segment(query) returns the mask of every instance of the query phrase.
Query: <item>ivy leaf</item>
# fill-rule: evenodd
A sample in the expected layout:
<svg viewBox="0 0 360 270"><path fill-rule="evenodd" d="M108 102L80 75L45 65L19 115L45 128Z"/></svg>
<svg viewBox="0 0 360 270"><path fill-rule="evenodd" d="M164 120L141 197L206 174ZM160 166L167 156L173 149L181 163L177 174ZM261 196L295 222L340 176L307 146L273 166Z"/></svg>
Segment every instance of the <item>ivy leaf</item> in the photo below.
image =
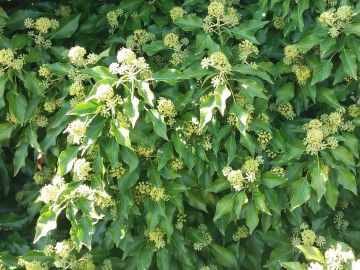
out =
<svg viewBox="0 0 360 270"><path fill-rule="evenodd" d="M122 145L128 147L126 148L132 149L130 138L130 131L126 128L122 126L117 123L117 120L113 120L111 123L111 131L114 135L117 142Z"/></svg>
<svg viewBox="0 0 360 270"><path fill-rule="evenodd" d="M308 183L307 179L303 177L293 182L292 187L293 194L291 200L291 206L290 210L292 211L303 204L310 199L311 188L309 183Z"/></svg>
<svg viewBox="0 0 360 270"><path fill-rule="evenodd" d="M56 229L57 225L56 221L58 216L62 209L57 209L56 213L55 211L50 210L46 207L44 207L41 212L39 217L37 221L34 243L38 242L41 238L45 236L52 230Z"/></svg>
<svg viewBox="0 0 360 270"><path fill-rule="evenodd" d="M327 204L335 211L337 203L339 192L336 186L335 186L330 179L326 182L326 188L325 199Z"/></svg>
<svg viewBox="0 0 360 270"><path fill-rule="evenodd" d="M60 19L59 25L60 25L52 34L51 38L54 39L59 39L68 38L72 36L74 34L78 27L79 20L81 15L79 14L75 15L73 15L68 17L61 20Z"/></svg>
<svg viewBox="0 0 360 270"><path fill-rule="evenodd" d="M0 123L0 142L3 142L7 140L11 137L12 131L15 129L16 125L11 123Z"/></svg>
<svg viewBox="0 0 360 270"><path fill-rule="evenodd" d="M157 152L158 168L158 170L160 170L165 166L168 161L172 159L173 155L173 153L172 144L169 142L167 142L160 147Z"/></svg>
<svg viewBox="0 0 360 270"><path fill-rule="evenodd" d="M354 52L350 50L346 49L340 54L340 58L343 65L344 71L350 76L354 79L357 80L357 69L356 56Z"/></svg>
<svg viewBox="0 0 360 270"><path fill-rule="evenodd" d="M28 144L26 143L21 143L21 144L17 146L13 161L14 171L14 175L12 176L16 176L21 168L25 166L25 161L28 155Z"/></svg>
<svg viewBox="0 0 360 270"><path fill-rule="evenodd" d="M340 107L340 104L337 99L335 95L333 90L323 87L319 89L318 88L316 99L321 102L323 102L336 109Z"/></svg>
<svg viewBox="0 0 360 270"><path fill-rule="evenodd" d="M217 202L216 206L216 210L215 215L213 219L213 221L215 221L220 218L224 215L228 213L232 212L235 200L236 194L229 194L225 196L224 196L221 200Z"/></svg>
<svg viewBox="0 0 360 270"><path fill-rule="evenodd" d="M328 78L331 74L332 68L333 68L333 64L330 59L327 60L320 60L320 61L315 68L312 79L311 84L312 85L313 85L319 82L323 81Z"/></svg>
<svg viewBox="0 0 360 270"><path fill-rule="evenodd" d="M250 235L258 225L259 222L258 209L254 203L252 202L251 202L247 205L246 210L245 216L246 222L246 224L249 229Z"/></svg>
<svg viewBox="0 0 360 270"><path fill-rule="evenodd" d="M346 168L352 169L355 165L355 161L350 151L348 151L345 147L341 146L339 146L334 149L331 149L331 152L335 160L336 160L342 163L348 167Z"/></svg>
<svg viewBox="0 0 360 270"><path fill-rule="evenodd" d="M328 181L328 177L327 175L322 169L323 166L321 161L320 161L318 157L314 162L311 171L311 184L312 188L316 191L318 199L319 202L324 195L325 195L326 191L326 182Z"/></svg>
<svg viewBox="0 0 360 270"><path fill-rule="evenodd" d="M287 83L282 86L281 86L279 90L276 91L276 95L277 99L276 100L276 104L282 104L287 102L294 98L295 93L294 92L294 84L292 83Z"/></svg>
<svg viewBox="0 0 360 270"><path fill-rule="evenodd" d="M163 118L162 117L158 111L154 109L151 109L146 112L145 120L148 122L151 122L153 125L154 130L157 135L165 139L166 140L168 140L167 133L167 128Z"/></svg>
<svg viewBox="0 0 360 270"><path fill-rule="evenodd" d="M203 20L197 16L195 15L188 15L181 18L175 20L174 23L176 25L183 29L185 31L192 31L197 29L201 29L203 24Z"/></svg>
<svg viewBox="0 0 360 270"><path fill-rule="evenodd" d="M207 123L211 121L213 115L213 111L216 106L216 105L215 101L213 97L210 97L208 98L200 104L200 124L199 124L201 129L204 128Z"/></svg>
<svg viewBox="0 0 360 270"><path fill-rule="evenodd" d="M133 128L135 125L139 117L139 103L140 103L139 99L135 96L131 96L124 104L124 108L125 112L129 119Z"/></svg>
<svg viewBox="0 0 360 270"><path fill-rule="evenodd" d="M154 94L153 93L150 88L150 84L144 81L143 80L140 84L136 83L138 91L141 97L143 97L146 103L153 107L154 106L155 98Z"/></svg>
<svg viewBox="0 0 360 270"><path fill-rule="evenodd" d="M337 175L337 179L338 183L342 185L345 189L349 190L355 194L356 196L357 194L357 189L355 176L347 169L342 168L344 167L338 166L336 168Z"/></svg>
<svg viewBox="0 0 360 270"><path fill-rule="evenodd" d="M210 246L211 248L211 252L213 255L218 264L222 266L228 267L233 269L237 269L238 267L237 260L235 255L232 250L226 248L216 244L211 244Z"/></svg>
<svg viewBox="0 0 360 270"><path fill-rule="evenodd" d="M324 263L325 261L325 260L321 252L318 248L312 246L306 245L297 245L296 248L297 248L303 253L307 260L312 261L316 261L320 263Z"/></svg>
<svg viewBox="0 0 360 270"><path fill-rule="evenodd" d="M91 250L91 246L92 238L94 234L95 230L95 228L90 217L85 215L81 217L80 217L78 221L77 231L76 233L79 240L81 244L85 245L89 250Z"/></svg>
<svg viewBox="0 0 360 270"><path fill-rule="evenodd" d="M214 92L215 94L215 102L216 106L220 112L222 116L224 115L226 107L226 100L231 96L231 92L227 87L226 85L221 85L217 87L216 87Z"/></svg>
<svg viewBox="0 0 360 270"><path fill-rule="evenodd" d="M77 157L78 151L79 151L79 147L68 147L68 148L60 153L58 161L59 171L60 176L63 176L69 172L70 172Z"/></svg>

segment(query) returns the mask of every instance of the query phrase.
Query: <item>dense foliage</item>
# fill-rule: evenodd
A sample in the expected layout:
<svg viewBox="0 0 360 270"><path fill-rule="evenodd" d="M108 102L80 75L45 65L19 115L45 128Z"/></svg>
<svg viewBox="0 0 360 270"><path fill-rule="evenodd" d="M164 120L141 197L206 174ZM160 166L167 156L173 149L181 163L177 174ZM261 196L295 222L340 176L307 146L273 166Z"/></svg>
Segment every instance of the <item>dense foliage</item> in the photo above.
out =
<svg viewBox="0 0 360 270"><path fill-rule="evenodd" d="M360 260L356 260L360 247L360 203L357 193L359 178L360 94L357 69L360 58L360 5L357 0L211 0L144 0L104 1L72 0L66 1L22 1L16 6L8 2L0 12L0 246L0 269L44 270L49 269L162 269L256 269L319 270L360 269Z"/></svg>

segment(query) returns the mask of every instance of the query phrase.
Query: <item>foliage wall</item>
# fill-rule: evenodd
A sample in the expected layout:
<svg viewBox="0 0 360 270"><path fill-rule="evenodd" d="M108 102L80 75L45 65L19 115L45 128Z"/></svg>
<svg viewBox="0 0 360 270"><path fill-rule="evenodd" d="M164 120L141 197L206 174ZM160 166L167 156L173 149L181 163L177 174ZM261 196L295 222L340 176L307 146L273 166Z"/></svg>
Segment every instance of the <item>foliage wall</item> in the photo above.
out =
<svg viewBox="0 0 360 270"><path fill-rule="evenodd" d="M357 188L359 180L360 94L357 69L360 58L360 4L355 0L213 0L144 0L104 1L72 0L68 1L35 1L5 2L0 15L0 269L44 270L49 269L202 269L262 269L313 270L360 269L360 260L356 259L360 246L360 205Z"/></svg>

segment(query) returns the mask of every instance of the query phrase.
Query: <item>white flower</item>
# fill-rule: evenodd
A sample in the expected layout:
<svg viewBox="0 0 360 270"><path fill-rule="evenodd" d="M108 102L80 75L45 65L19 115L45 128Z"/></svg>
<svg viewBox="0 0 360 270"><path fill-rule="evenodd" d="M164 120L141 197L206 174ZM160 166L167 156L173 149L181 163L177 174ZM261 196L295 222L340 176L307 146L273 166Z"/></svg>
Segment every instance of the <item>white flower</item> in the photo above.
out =
<svg viewBox="0 0 360 270"><path fill-rule="evenodd" d="M122 48L118 51L117 55L117 59L118 63L130 63L131 61L136 59L136 55L135 54L132 50L126 48Z"/></svg>
<svg viewBox="0 0 360 270"><path fill-rule="evenodd" d="M102 84L98 86L96 92L96 99L100 102L105 102L111 100L111 99L114 95L114 92L112 87L108 84Z"/></svg>
<svg viewBox="0 0 360 270"><path fill-rule="evenodd" d="M76 47L72 47L69 51L68 56L71 62L76 65L83 65L84 61L84 57L86 54L86 49L82 47L78 46L74 46Z"/></svg>

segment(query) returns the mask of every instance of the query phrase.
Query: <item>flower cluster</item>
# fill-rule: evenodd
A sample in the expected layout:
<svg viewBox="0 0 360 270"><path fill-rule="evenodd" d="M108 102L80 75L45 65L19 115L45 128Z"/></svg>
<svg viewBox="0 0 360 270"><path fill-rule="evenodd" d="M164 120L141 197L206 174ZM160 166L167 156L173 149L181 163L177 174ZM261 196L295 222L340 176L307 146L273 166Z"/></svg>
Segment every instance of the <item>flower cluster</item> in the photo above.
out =
<svg viewBox="0 0 360 270"><path fill-rule="evenodd" d="M250 157L246 158L245 162L244 163L241 168L241 171L245 174L248 181L252 182L256 179L257 173L258 175L260 165L264 162L261 156L259 156L255 158L256 159Z"/></svg>
<svg viewBox="0 0 360 270"><path fill-rule="evenodd" d="M245 225L241 225L243 226L238 227L235 233L233 234L232 239L236 242L240 241L240 240L248 237L249 235L249 230L247 226Z"/></svg>
<svg viewBox="0 0 360 270"><path fill-rule="evenodd" d="M124 175L126 170L125 169L123 163L119 162L119 163L115 168L111 168L109 171L109 174L112 178L119 179Z"/></svg>
<svg viewBox="0 0 360 270"><path fill-rule="evenodd" d="M109 65L109 70L112 74L116 74L120 76L118 83L122 83L129 82L134 83L137 79L146 80L151 80L151 72L148 65L143 57L137 58L136 54L130 49L125 48L121 48L117 54L117 63L113 63Z"/></svg>
<svg viewBox="0 0 360 270"><path fill-rule="evenodd" d="M294 74L295 74L297 81L299 85L305 85L307 80L311 75L311 71L307 66L303 65L294 65L292 68Z"/></svg>
<svg viewBox="0 0 360 270"><path fill-rule="evenodd" d="M40 193L38 200L43 202L47 204L51 202L56 202L62 192L66 189L66 185L63 179L64 178L58 177L60 176L55 176L53 179L51 184L45 185L45 186L41 188Z"/></svg>
<svg viewBox="0 0 360 270"><path fill-rule="evenodd" d="M285 24L283 19L279 17L275 17L273 23L275 28L279 30L283 29L285 25Z"/></svg>
<svg viewBox="0 0 360 270"><path fill-rule="evenodd" d="M164 239L165 237L164 231L163 233L159 228L155 228L154 230L149 232L147 235L147 236L151 242L153 242L155 245L156 250L158 250L162 249L166 244Z"/></svg>
<svg viewBox="0 0 360 270"><path fill-rule="evenodd" d="M342 5L344 6L340 6L337 10L332 9L324 12L321 14L319 18L319 22L324 26L328 28L329 35L332 37L337 37L343 30L348 23L351 22L352 18L356 15L352 7L347 5Z"/></svg>
<svg viewBox="0 0 360 270"><path fill-rule="evenodd" d="M226 6L223 2L219 1L212 1L208 7L208 15L204 18L203 23L203 28L205 32L210 33L215 33L221 36L220 30L222 26L233 27L239 24L239 17L237 13L236 9L231 6Z"/></svg>
<svg viewBox="0 0 360 270"><path fill-rule="evenodd" d="M187 49L182 47L188 45L189 41L187 38L184 38L180 39L178 35L174 33L168 33L164 38L163 42L165 46L170 48L174 51L171 57L170 62L172 65L177 66L181 64L185 59L187 54Z"/></svg>
<svg viewBox="0 0 360 270"><path fill-rule="evenodd" d="M44 167L43 170L36 172L33 177L34 182L38 185L41 185L50 182L52 178L53 174L52 170L50 168Z"/></svg>
<svg viewBox="0 0 360 270"><path fill-rule="evenodd" d="M199 251L201 250L205 247L211 244L213 240L212 236L209 234L208 229L205 224L200 224L199 226L199 230L202 237L201 236L201 241L197 242L196 241L193 245L194 250Z"/></svg>
<svg viewBox="0 0 360 270"><path fill-rule="evenodd" d="M302 127L306 132L306 136L304 140L304 144L306 147L306 152L312 155L316 155L319 151L323 150L328 147L328 148L335 149L338 145L338 141L333 135L337 134L341 131L352 131L354 128L353 124L349 121L345 122L343 116L345 112L345 108L341 108L336 111L329 114L325 114L321 115L320 119L314 119L309 122Z"/></svg>
<svg viewBox="0 0 360 270"><path fill-rule="evenodd" d="M46 17L41 17L35 20L31 18L26 18L24 22L24 26L28 29L32 29L32 30L28 32L28 36L32 38L35 42L38 45L47 48L51 47L52 44L50 40L44 37L44 35L48 33L50 30L54 30L58 28L59 27L59 23L58 21L54 19L50 19Z"/></svg>
<svg viewBox="0 0 360 270"><path fill-rule="evenodd" d="M231 66L226 55L221 52L215 52L210 55L210 57L205 57L207 58L202 59L201 64L202 68L207 69L210 67L212 67L219 71L221 72L219 73L227 73L231 70Z"/></svg>
<svg viewBox="0 0 360 270"><path fill-rule="evenodd" d="M294 112L293 107L290 102L285 102L287 103L279 104L272 104L270 105L270 109L276 111L285 118L289 120L293 120L294 119L296 115Z"/></svg>
<svg viewBox="0 0 360 270"><path fill-rule="evenodd" d="M293 45L287 45L284 49L284 56L283 61L285 65L290 65L296 63L300 60L302 59L302 57L301 53L299 49Z"/></svg>
<svg viewBox="0 0 360 270"><path fill-rule="evenodd" d="M92 169L91 168L91 164L84 159L85 158L80 158L82 159L77 159L74 163L73 171L75 176L76 180L80 180L80 181L89 179L89 174Z"/></svg>
<svg viewBox="0 0 360 270"><path fill-rule="evenodd" d="M139 183L138 183L135 189L134 196L135 201L138 205L142 203L143 201L147 196L154 201L157 202L161 200L165 200L165 201L169 200L170 197L165 193L165 188L161 187L156 187L146 182L141 182Z"/></svg>
<svg viewBox="0 0 360 270"><path fill-rule="evenodd" d="M235 191L240 191L246 188L247 184L247 180L243 175L242 171L238 169L239 170L234 170L230 167L225 167L222 171L222 172L229 182L232 187L233 187Z"/></svg>
<svg viewBox="0 0 360 270"><path fill-rule="evenodd" d="M109 29L109 33L112 34L113 34L116 29L117 29L119 25L118 18L123 15L123 10L121 9L117 9L115 10L109 11L106 15L107 20L110 27Z"/></svg>
<svg viewBox="0 0 360 270"><path fill-rule="evenodd" d="M82 47L78 46L76 46L69 49L68 55L70 62L76 66L80 67L91 64L95 64L98 60L98 55L97 55L93 53L88 54L86 58L85 57L85 56L87 53L86 49Z"/></svg>
<svg viewBox="0 0 360 270"><path fill-rule="evenodd" d="M300 227L293 230L292 240L292 244L295 245L309 245L311 246L315 244L321 247L327 242L323 236L317 236L315 232L313 230L309 229L308 225L303 223Z"/></svg>
<svg viewBox="0 0 360 270"><path fill-rule="evenodd" d="M55 15L61 17L67 17L71 15L72 10L70 6L64 5L62 5L55 11Z"/></svg>
<svg viewBox="0 0 360 270"><path fill-rule="evenodd" d="M182 213L178 213L177 216L177 220L175 226L177 230L182 230L183 226L184 228L184 224L186 221L186 214Z"/></svg>
<svg viewBox="0 0 360 270"><path fill-rule="evenodd" d="M88 122L77 119L70 123L66 129L65 129L64 133L69 133L67 140L70 144L75 144L80 145L86 133L88 125Z"/></svg>
<svg viewBox="0 0 360 270"><path fill-rule="evenodd" d="M157 108L160 113L166 118L166 123L171 126L172 126L175 120L174 119L176 115L176 109L174 103L169 99L167 99L162 97L158 99L158 103Z"/></svg>
<svg viewBox="0 0 360 270"><path fill-rule="evenodd" d="M265 150L268 144L272 139L272 133L267 131L258 131L260 132L256 132L257 138L257 140L259 144L260 149Z"/></svg>
<svg viewBox="0 0 360 270"><path fill-rule="evenodd" d="M172 160L170 164L170 168L175 171L178 171L184 168L184 164L183 160L179 158L176 158Z"/></svg>
<svg viewBox="0 0 360 270"><path fill-rule="evenodd" d="M126 47L133 50L137 51L141 51L141 46L146 44L146 43L150 42L155 39L155 35L151 33L144 31L146 30L138 29L140 30L135 30L132 35L129 36L126 41Z"/></svg>
<svg viewBox="0 0 360 270"><path fill-rule="evenodd" d="M34 260L30 261L27 261L21 258L18 260L18 264L21 266L25 267L26 270L48 270L49 268L48 264L45 262L38 261Z"/></svg>
<svg viewBox="0 0 360 270"><path fill-rule="evenodd" d="M17 59L15 56L15 54L12 49L8 48L9 49L0 49L0 77L3 77L8 69L21 70L23 67L25 61L24 60L24 55L20 55Z"/></svg>
<svg viewBox="0 0 360 270"><path fill-rule="evenodd" d="M344 217L344 212L340 211L338 211L335 215L333 220L335 227L338 231L343 232L348 228L349 224L349 223Z"/></svg>
<svg viewBox="0 0 360 270"><path fill-rule="evenodd" d="M243 63L247 63L247 60L250 55L253 54L257 55L259 52L258 48L251 42L248 40L244 40L239 44L240 52L240 58Z"/></svg>
<svg viewBox="0 0 360 270"><path fill-rule="evenodd" d="M178 19L183 17L184 15L184 10L180 7L177 6L173 7L170 11L170 16L173 21L177 20Z"/></svg>

